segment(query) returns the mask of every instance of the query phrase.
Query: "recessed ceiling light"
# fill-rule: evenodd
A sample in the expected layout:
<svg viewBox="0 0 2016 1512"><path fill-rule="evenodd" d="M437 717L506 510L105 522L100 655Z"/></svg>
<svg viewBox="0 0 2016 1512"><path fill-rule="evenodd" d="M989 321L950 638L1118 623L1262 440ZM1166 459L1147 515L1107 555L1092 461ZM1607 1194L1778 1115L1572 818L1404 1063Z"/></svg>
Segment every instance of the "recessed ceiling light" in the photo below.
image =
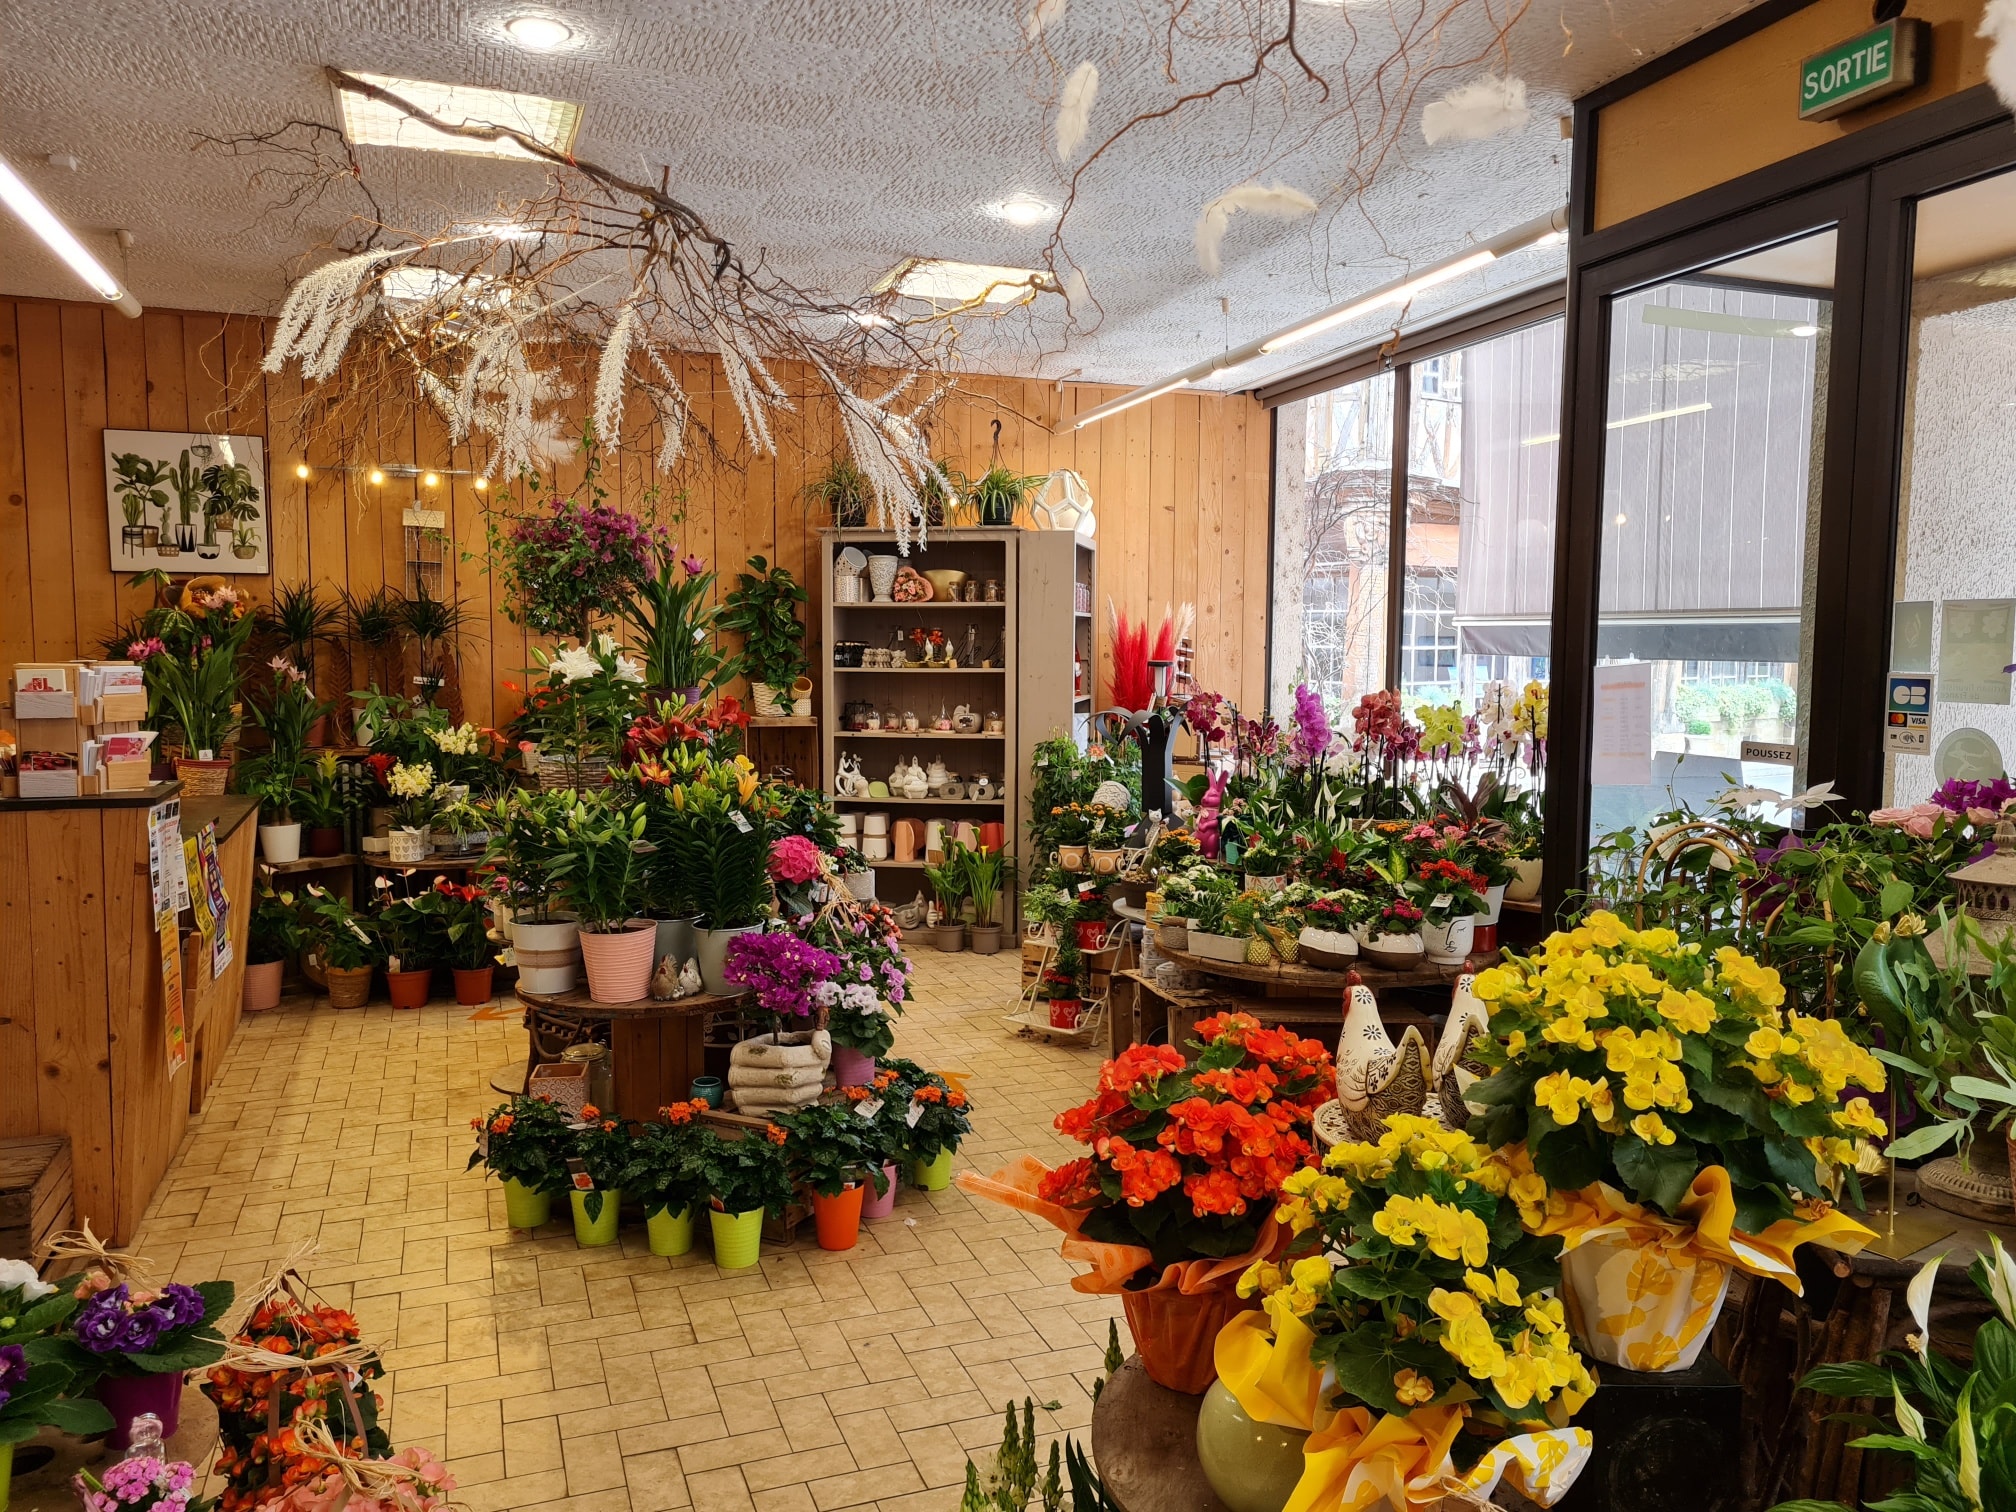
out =
<svg viewBox="0 0 2016 1512"><path fill-rule="evenodd" d="M987 213L993 217L1019 227L1033 226L1048 220L1056 214L1056 206L1031 194L1018 193L986 207Z"/></svg>
<svg viewBox="0 0 2016 1512"><path fill-rule="evenodd" d="M504 28L508 35L521 46L533 51L553 51L565 46L573 37L572 29L553 17L527 13L507 20Z"/></svg>
<svg viewBox="0 0 2016 1512"><path fill-rule="evenodd" d="M571 153L582 110L576 103L474 86L356 74L360 78L451 124L505 126L520 132L556 152ZM337 85L337 93L345 138L353 143L519 159L534 157L513 139L482 140L457 136L418 122L392 106Z"/></svg>
<svg viewBox="0 0 2016 1512"><path fill-rule="evenodd" d="M965 304L977 301L989 304L1006 304L1024 301L1045 290L1055 291L1059 285L1049 272L998 265L982 265L939 259L908 258L880 279L872 292L894 291L908 297L940 303Z"/></svg>

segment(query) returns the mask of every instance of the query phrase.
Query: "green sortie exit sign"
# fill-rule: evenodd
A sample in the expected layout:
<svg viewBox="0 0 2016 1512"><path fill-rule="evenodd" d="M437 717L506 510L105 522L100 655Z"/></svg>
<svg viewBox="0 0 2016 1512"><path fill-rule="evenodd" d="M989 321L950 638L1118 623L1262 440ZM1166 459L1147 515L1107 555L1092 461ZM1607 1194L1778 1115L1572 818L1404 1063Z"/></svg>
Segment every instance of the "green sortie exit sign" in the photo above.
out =
<svg viewBox="0 0 2016 1512"><path fill-rule="evenodd" d="M1919 84L1929 52L1929 25L1920 19L1895 19L1804 59L1800 66L1799 117L1803 120L1826 120Z"/></svg>

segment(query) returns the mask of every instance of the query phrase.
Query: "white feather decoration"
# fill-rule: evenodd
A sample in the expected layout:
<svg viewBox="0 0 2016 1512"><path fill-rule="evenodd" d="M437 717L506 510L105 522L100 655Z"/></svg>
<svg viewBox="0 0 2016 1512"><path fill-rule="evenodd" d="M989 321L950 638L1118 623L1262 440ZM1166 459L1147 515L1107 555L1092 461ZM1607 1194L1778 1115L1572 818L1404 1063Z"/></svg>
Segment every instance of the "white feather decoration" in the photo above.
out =
<svg viewBox="0 0 2016 1512"><path fill-rule="evenodd" d="M636 322L636 298L634 294L622 306L605 342L598 373L594 397L593 422L596 436L603 445L612 448L619 442L625 379L630 345Z"/></svg>
<svg viewBox="0 0 2016 1512"><path fill-rule="evenodd" d="M2005 106L2016 110L2016 0L1988 0L1976 36L1992 39L1985 67L1987 80Z"/></svg>
<svg viewBox="0 0 2016 1512"><path fill-rule="evenodd" d="M1031 42L1038 40L1047 29L1060 23L1065 16L1068 0L1037 0L1025 17L1024 27L1027 40Z"/></svg>
<svg viewBox="0 0 2016 1512"><path fill-rule="evenodd" d="M1530 118L1524 80L1487 75L1462 85L1425 107L1422 119L1423 136L1430 145L1446 140L1479 140L1522 129Z"/></svg>
<svg viewBox="0 0 2016 1512"><path fill-rule="evenodd" d="M376 265L417 249L400 247L376 249L334 261L303 276L289 291L278 318L273 343L262 366L266 372L279 373L290 356L300 358L304 378L315 380L332 375L356 327L376 304L376 294L363 286Z"/></svg>
<svg viewBox="0 0 2016 1512"><path fill-rule="evenodd" d="M690 419L690 403L679 380L655 348L647 344L645 353L663 380L662 385L647 385L649 391L657 401L664 438L657 462L659 471L671 472L684 454L686 429Z"/></svg>
<svg viewBox="0 0 2016 1512"><path fill-rule="evenodd" d="M1067 79L1062 91L1055 125L1056 149L1060 161L1069 162L1082 144L1089 128L1089 117L1099 87L1099 72L1091 61L1080 63Z"/></svg>
<svg viewBox="0 0 2016 1512"><path fill-rule="evenodd" d="M1312 213L1317 209L1314 199L1298 189L1277 182L1271 186L1249 183L1236 186L1206 204L1196 224L1194 234L1196 255L1200 267L1208 276L1217 277L1222 271L1221 246L1235 212L1242 211L1290 220Z"/></svg>

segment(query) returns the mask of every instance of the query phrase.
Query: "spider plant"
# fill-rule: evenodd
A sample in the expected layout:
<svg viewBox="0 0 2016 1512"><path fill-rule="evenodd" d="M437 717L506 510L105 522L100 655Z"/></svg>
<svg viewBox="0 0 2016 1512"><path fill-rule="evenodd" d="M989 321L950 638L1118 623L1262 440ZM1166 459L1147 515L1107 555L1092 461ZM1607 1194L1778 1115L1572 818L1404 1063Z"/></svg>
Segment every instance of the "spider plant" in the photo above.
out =
<svg viewBox="0 0 2016 1512"><path fill-rule="evenodd" d="M314 680L317 647L337 643L344 610L340 604L323 598L312 583L280 585L274 591L272 603L259 611L260 628L277 639L282 655Z"/></svg>
<svg viewBox="0 0 2016 1512"><path fill-rule="evenodd" d="M1016 512L1034 489L1044 481L1041 475L1016 475L1004 465L997 462L977 480L971 482L965 490L967 503L975 509L981 526L1004 527L1013 525Z"/></svg>
<svg viewBox="0 0 2016 1512"><path fill-rule="evenodd" d="M463 601L456 597L441 598L433 595L422 580L418 585L418 592L400 605L401 628L415 645L420 679L429 696L445 682L447 652L449 645L470 618Z"/></svg>
<svg viewBox="0 0 2016 1512"><path fill-rule="evenodd" d="M804 486L803 496L809 501L826 505L831 511L834 524L840 527L861 527L867 525L871 490L867 477L851 459L842 457L835 460L824 474Z"/></svg>

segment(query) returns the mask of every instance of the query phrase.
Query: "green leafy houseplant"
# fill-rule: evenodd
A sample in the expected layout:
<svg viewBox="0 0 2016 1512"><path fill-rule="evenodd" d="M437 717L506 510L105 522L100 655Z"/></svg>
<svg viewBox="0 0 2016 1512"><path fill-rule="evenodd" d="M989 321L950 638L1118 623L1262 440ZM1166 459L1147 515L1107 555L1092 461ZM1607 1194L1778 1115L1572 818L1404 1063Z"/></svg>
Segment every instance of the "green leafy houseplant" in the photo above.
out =
<svg viewBox="0 0 2016 1512"><path fill-rule="evenodd" d="M823 505L829 510L834 526L842 528L859 528L867 525L872 490L866 476L850 458L840 456L824 472L802 489L805 500Z"/></svg>
<svg viewBox="0 0 2016 1512"><path fill-rule="evenodd" d="M334 751L326 751L307 769L305 785L293 796L292 805L304 823L313 828L334 829L343 827L349 814L350 803L339 782L340 762Z"/></svg>
<svg viewBox="0 0 2016 1512"><path fill-rule="evenodd" d="M170 481L169 470L164 462L135 453L117 454L113 457L114 489L119 496L125 527L137 531L143 526L146 514L151 509L166 512L168 493L161 485Z"/></svg>
<svg viewBox="0 0 2016 1512"><path fill-rule="evenodd" d="M364 660L371 672L374 685L379 676L394 677L398 675L396 651L398 647L403 618L403 596L386 584L362 594L354 594L347 588L340 590L346 636L351 644L364 650Z"/></svg>
<svg viewBox="0 0 2016 1512"><path fill-rule="evenodd" d="M312 883L307 890L303 921L310 941L325 966L346 970L381 965L385 959L385 949L375 930L373 920L359 916L344 899Z"/></svg>
<svg viewBox="0 0 2016 1512"><path fill-rule="evenodd" d="M995 916L1002 891L1015 885L1015 859L1003 851L983 847L963 848L965 891L974 904L974 924L984 926L998 922Z"/></svg>
<svg viewBox="0 0 2016 1512"><path fill-rule="evenodd" d="M168 650L149 656L143 665L151 699L182 736L189 753L222 752L238 727L237 705L240 688L239 657L254 627L250 616L237 616L218 626L220 634L183 652Z"/></svg>
<svg viewBox="0 0 2016 1512"><path fill-rule="evenodd" d="M286 960L299 951L307 938L307 931L302 921L299 901L293 891L277 891L268 884L261 883L248 925L247 958L252 965Z"/></svg>
<svg viewBox="0 0 2016 1512"><path fill-rule="evenodd" d="M715 577L698 555L687 553L661 534L649 547L647 566L632 591L615 603L618 614L636 630L644 680L650 688L679 691L693 702L704 698L739 672L739 661L721 652L716 633L722 613L710 603Z"/></svg>
<svg viewBox="0 0 2016 1512"><path fill-rule="evenodd" d="M448 712L398 694L381 693L375 685L368 690L351 692L350 697L357 706L352 722L360 743L369 746L374 755L388 755L398 762L411 765L431 764L437 752L434 735L448 726Z"/></svg>
<svg viewBox="0 0 2016 1512"><path fill-rule="evenodd" d="M887 1102L896 1104L906 1127L901 1151L906 1159L929 1164L944 1150L956 1150L962 1139L971 1131L968 1096L942 1076L906 1059L887 1060L882 1069L895 1077L883 1094ZM919 1114L914 1124L908 1121L911 1108Z"/></svg>
<svg viewBox="0 0 2016 1512"><path fill-rule="evenodd" d="M271 604L258 611L261 630L275 642L281 655L308 674L312 685L319 649L339 643L344 610L340 601L325 600L312 583L304 582L276 586Z"/></svg>
<svg viewBox="0 0 2016 1512"><path fill-rule="evenodd" d="M582 1124L575 1129L571 1155L580 1161L594 1188L584 1193L582 1206L590 1223L600 1220L604 1204L611 1194L622 1191L621 1178L633 1159L635 1142L629 1128L622 1120L604 1115L601 1110L590 1104L581 1109Z"/></svg>
<svg viewBox="0 0 2016 1512"><path fill-rule="evenodd" d="M946 925L955 925L960 922L962 905L967 893L968 873L965 857L967 848L956 841L950 841L942 863L928 864L923 868L926 881L937 899Z"/></svg>
<svg viewBox="0 0 2016 1512"><path fill-rule="evenodd" d="M42 1281L29 1263L17 1260L0 1260L0 1389L8 1393L0 1402L0 1446L24 1442L45 1424L77 1436L103 1432L111 1426L110 1413L89 1396L69 1395L77 1372L54 1357L60 1350L56 1337L81 1305L73 1284L57 1285Z"/></svg>
<svg viewBox="0 0 2016 1512"><path fill-rule="evenodd" d="M482 1164L501 1179L517 1181L534 1191L555 1195L566 1191L570 1182L566 1162L575 1141L567 1115L550 1100L519 1095L485 1116L471 1120L479 1140L464 1169L471 1170Z"/></svg>
<svg viewBox="0 0 2016 1512"><path fill-rule="evenodd" d="M644 688L642 669L619 650L613 638L605 633L582 645L567 647L551 653L533 648L539 685L528 688L525 703L511 725L511 734L522 744L529 741L542 754L568 763L578 781L582 763L612 759L622 750L626 732L640 710Z"/></svg>
<svg viewBox="0 0 2016 1512"><path fill-rule="evenodd" d="M205 466L201 476L205 494L204 510L207 527L224 521L234 534L260 517L258 505L261 495L249 467L243 462L220 463Z"/></svg>
<svg viewBox="0 0 2016 1512"><path fill-rule="evenodd" d="M788 1137L783 1129L771 1123L762 1132L752 1130L738 1138L727 1137L708 1128L704 1133L703 1160L709 1194L722 1211L736 1215L760 1209L773 1218L781 1218L793 1195L782 1146Z"/></svg>
<svg viewBox="0 0 2016 1512"><path fill-rule="evenodd" d="M559 883L584 932L615 933L627 930L642 901L645 864L647 815L642 803L625 808L611 801L577 795L561 831L549 874Z"/></svg>
<svg viewBox="0 0 2016 1512"><path fill-rule="evenodd" d="M660 1109L661 1120L640 1125L631 1143L628 1158L615 1183L628 1197L640 1202L647 1220L661 1214L675 1215L705 1207L711 1194L708 1139L712 1131L697 1119L709 1106L698 1099Z"/></svg>
<svg viewBox="0 0 2016 1512"><path fill-rule="evenodd" d="M804 647L805 630L799 611L807 602L807 593L784 566L770 568L763 556L749 558L750 570L738 574L736 590L727 597L718 620L720 627L744 637L743 665L750 682L770 687L779 701L789 705L792 685L804 674L809 664Z"/></svg>
<svg viewBox="0 0 2016 1512"><path fill-rule="evenodd" d="M439 938L430 916L432 909L424 902L431 894L423 893L411 896L386 897L372 918L373 930L384 953L387 971L408 972L431 969L438 961ZM380 875L376 884L390 894L390 880Z"/></svg>
<svg viewBox="0 0 2016 1512"><path fill-rule="evenodd" d="M454 641L471 617L461 598L433 596L422 579L417 593L401 605L401 629L414 645L420 684L430 698L445 681Z"/></svg>
<svg viewBox="0 0 2016 1512"><path fill-rule="evenodd" d="M971 482L966 488L967 502L976 512L980 525L987 527L1005 527L1013 525L1016 512L1024 503L1030 493L1045 480L1039 475L1017 475L998 461L978 479Z"/></svg>
<svg viewBox="0 0 2016 1512"><path fill-rule="evenodd" d="M485 856L486 864L495 869L502 894L518 922L551 923L564 901L564 869L559 865L565 850L568 822L575 803L575 794L568 790L519 790L509 791L488 808L491 837Z"/></svg>
<svg viewBox="0 0 2016 1512"><path fill-rule="evenodd" d="M850 1184L868 1183L878 1197L887 1191L887 1180L882 1168L888 1156L873 1117L861 1118L852 1104L815 1104L779 1119L787 1134L785 1152L788 1169L795 1180L825 1197L837 1197Z"/></svg>
<svg viewBox="0 0 2016 1512"><path fill-rule="evenodd" d="M662 855L683 879L692 907L707 928L730 930L760 923L768 913L773 895L766 865L775 827L774 807L755 770L744 756L726 762L700 757L690 773L648 801L662 822L654 831Z"/></svg>
<svg viewBox="0 0 2016 1512"><path fill-rule="evenodd" d="M1965 1366L1930 1348L1933 1284L1943 1255L1930 1260L1906 1290L1916 1332L1906 1335L1911 1348L1883 1352L1876 1361L1827 1364L1812 1370L1799 1383L1800 1389L1831 1397L1872 1401L1879 1416L1848 1419L1877 1430L1845 1444L1848 1449L1909 1457L1912 1478L1907 1487L1864 1505L1870 1512L1995 1512L2016 1505L2016 1262L1993 1235L1990 1254L1976 1256L1969 1275L1993 1308L1973 1337L1971 1365ZM1836 1501L1802 1499L1778 1503L1770 1512L1853 1512Z"/></svg>

